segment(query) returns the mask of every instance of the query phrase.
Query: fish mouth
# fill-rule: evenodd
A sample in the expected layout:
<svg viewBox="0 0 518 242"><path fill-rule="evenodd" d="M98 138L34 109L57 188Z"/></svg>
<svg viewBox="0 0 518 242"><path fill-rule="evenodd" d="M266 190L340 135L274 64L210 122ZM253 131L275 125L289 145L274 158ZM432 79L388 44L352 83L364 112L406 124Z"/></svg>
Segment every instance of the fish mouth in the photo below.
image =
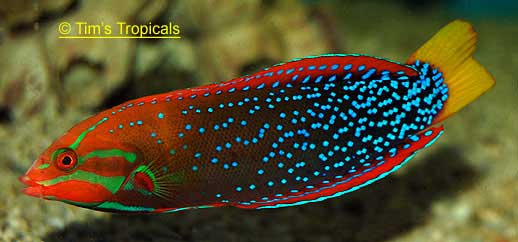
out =
<svg viewBox="0 0 518 242"><path fill-rule="evenodd" d="M21 191L25 194L31 196L40 198L44 198L43 190L43 186L40 184L39 184L26 175L19 177L20 182L21 182L27 186Z"/></svg>

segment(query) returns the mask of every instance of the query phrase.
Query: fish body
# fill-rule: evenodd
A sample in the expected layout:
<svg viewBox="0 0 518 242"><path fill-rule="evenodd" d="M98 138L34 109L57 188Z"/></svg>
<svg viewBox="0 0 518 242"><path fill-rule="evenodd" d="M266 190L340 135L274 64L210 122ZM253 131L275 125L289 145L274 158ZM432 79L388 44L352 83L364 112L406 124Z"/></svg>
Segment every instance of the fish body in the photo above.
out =
<svg viewBox="0 0 518 242"><path fill-rule="evenodd" d="M384 177L402 166L420 150L432 144L443 132L442 126L432 127L473 100L493 85L493 79L471 56L475 44L470 24L456 20L442 30L421 48L404 64L370 56L334 54L303 58L273 66L257 73L220 83L145 97L130 101L104 111L79 123L51 145L37 160L21 180L29 186L24 190L26 194L47 199L58 200L92 209L117 212L172 212L190 208L229 206L258 209L290 206L319 201L356 190ZM443 42L454 43L439 49Z"/></svg>

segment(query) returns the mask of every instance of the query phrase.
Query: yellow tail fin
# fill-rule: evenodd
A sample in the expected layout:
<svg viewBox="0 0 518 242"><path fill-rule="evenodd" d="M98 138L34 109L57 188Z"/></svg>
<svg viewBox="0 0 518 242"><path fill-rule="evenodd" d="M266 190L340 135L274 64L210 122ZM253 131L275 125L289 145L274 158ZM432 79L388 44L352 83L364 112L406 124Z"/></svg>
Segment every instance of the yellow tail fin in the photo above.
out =
<svg viewBox="0 0 518 242"><path fill-rule="evenodd" d="M433 121L434 124L442 121L468 104L488 90L495 84L495 80L488 71L475 60L472 55L476 48L477 36L470 23L459 20L455 20L444 27L429 40L425 44L412 54L407 63L411 64L418 60L422 62L426 62L440 70L443 74L445 84L448 86L448 98L442 111Z"/></svg>

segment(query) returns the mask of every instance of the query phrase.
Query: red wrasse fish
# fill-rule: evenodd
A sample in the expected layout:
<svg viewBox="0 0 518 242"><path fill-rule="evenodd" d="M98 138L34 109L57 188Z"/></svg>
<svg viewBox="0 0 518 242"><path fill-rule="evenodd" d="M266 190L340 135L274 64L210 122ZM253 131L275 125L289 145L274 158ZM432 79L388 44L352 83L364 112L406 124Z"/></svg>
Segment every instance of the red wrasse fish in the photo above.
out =
<svg viewBox="0 0 518 242"><path fill-rule="evenodd" d="M401 167L420 150L429 146L443 133L443 127L435 125L475 99L494 85L493 77L472 57L476 44L476 34L469 23L457 20L447 25L413 54L405 64L369 56L337 54L302 58L273 66L257 73L220 83L145 97L130 101L104 111L79 123L49 146L20 180L28 186L23 190L28 195L67 203L96 210L119 212L172 212L190 208L229 206L254 209L283 207L319 201L354 191L382 178Z"/></svg>

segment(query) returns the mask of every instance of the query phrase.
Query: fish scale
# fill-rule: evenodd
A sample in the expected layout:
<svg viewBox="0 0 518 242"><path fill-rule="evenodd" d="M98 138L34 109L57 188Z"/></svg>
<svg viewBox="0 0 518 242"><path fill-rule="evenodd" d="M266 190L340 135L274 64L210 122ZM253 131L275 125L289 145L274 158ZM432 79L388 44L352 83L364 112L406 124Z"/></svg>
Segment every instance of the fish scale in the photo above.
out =
<svg viewBox="0 0 518 242"><path fill-rule="evenodd" d="M306 57L279 64L253 74L220 83L145 97L130 101L104 111L77 124L45 150L20 180L29 186L23 190L26 194L52 200L57 200L92 209L116 212L174 212L192 208L231 206L252 209L285 207L320 201L354 191L370 184L397 170L423 149L434 143L443 133L443 126L433 126L459 110L491 87L495 83L489 73L472 58L476 37L469 24L461 21L453 21L415 52L405 64L370 56L337 54Z"/></svg>
<svg viewBox="0 0 518 242"><path fill-rule="evenodd" d="M306 59L279 65L255 75L248 82L246 77L232 81L234 87L228 89L226 84L220 84L205 88L191 90L172 99L155 99L135 106L133 101L113 109L120 110L156 105L158 112L149 114L147 123L152 123L155 128L147 131L149 135L141 141L157 147L146 149L175 150L174 155L162 158L167 169L185 172L185 183L195 184L198 180L199 186L179 193L176 199L186 201L195 197L201 201L248 204L258 201L266 201L291 194L301 196L325 185L323 182L355 174L376 164L375 160L404 140L411 134L423 130L437 113L444 100L438 94L447 87L440 81L432 85L425 85L417 80L420 76L413 70L382 70L363 64L350 64L376 62L394 69L397 64L367 56L320 56L318 66ZM428 106L412 104L411 100L433 94L433 101ZM403 88L405 84L395 85L401 81L412 84L411 89ZM141 132L137 129L121 129L117 132ZM165 129L163 125L171 125L175 128ZM198 94L205 89L209 95ZM177 164L176 160L185 161L186 164ZM255 151L245 153L246 148ZM125 111L124 115L133 115ZM408 111L403 111L406 104Z"/></svg>
<svg viewBox="0 0 518 242"><path fill-rule="evenodd" d="M384 152L405 139L409 135L399 135L404 127L408 127L406 131L420 131L430 124L433 117L437 112L437 105L442 105L443 100L438 95L428 108L414 109L406 113L405 117L391 113L382 118L376 114L372 119L366 111L379 109L379 112L389 112L389 108L377 104L392 100L391 110L409 102L402 101L413 93L419 93L423 97L431 93L438 93L446 86L439 82L436 86L421 85L417 82L411 90L399 89L391 81L403 79L414 82L417 76L412 77L387 71L382 75L375 75L377 69L371 68L362 72L349 64L351 58L371 58L343 56L339 61L320 65L348 69L340 75L316 75L300 85L293 76L297 75L297 71L287 74L284 65L277 66L266 73L282 73L275 75L283 85L274 83L269 87L259 78L249 85L261 87L255 90L230 90L221 93L206 105L200 104L187 108L186 120L200 120L199 124L193 121L186 124L185 135L194 137L177 146L190 145L189 142L203 141L203 143L193 143L192 147L200 147L200 151L186 152L185 159L192 155L197 162L190 169L200 177L212 177L221 188L213 190L217 194L205 194L226 202L268 201L262 198L277 197L322 186L322 182L374 165L370 160L381 156ZM305 69L292 62L291 67L301 72ZM256 152L243 155L242 149L255 149ZM219 137L217 139L201 140L202 135ZM343 79L349 75L347 82L336 82L336 78ZM379 95L372 95L385 88L389 90ZM220 179L205 173L224 175ZM396 99L392 97L393 93L398 93L402 98ZM215 110L211 112L195 112L198 110ZM432 110L420 115L419 110ZM210 122L206 122L206 115L210 115ZM247 92L245 101L241 92ZM205 131L200 134L200 127ZM284 79L292 80L287 83ZM317 70L326 70L321 67ZM371 102L368 98L373 97Z"/></svg>

